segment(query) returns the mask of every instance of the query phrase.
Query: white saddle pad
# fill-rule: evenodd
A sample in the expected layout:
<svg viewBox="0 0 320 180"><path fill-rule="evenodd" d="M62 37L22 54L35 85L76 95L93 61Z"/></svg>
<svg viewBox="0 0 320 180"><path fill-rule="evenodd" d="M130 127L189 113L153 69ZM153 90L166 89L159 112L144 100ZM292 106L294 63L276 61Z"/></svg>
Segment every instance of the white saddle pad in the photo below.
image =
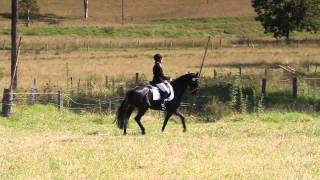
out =
<svg viewBox="0 0 320 180"><path fill-rule="evenodd" d="M153 99L154 101L162 99L161 98L160 93L160 89L156 87L152 86L151 85L151 90L153 94ZM166 100L167 101L171 101L174 97L174 92L172 87L170 83L168 86L169 86L170 95L169 96Z"/></svg>

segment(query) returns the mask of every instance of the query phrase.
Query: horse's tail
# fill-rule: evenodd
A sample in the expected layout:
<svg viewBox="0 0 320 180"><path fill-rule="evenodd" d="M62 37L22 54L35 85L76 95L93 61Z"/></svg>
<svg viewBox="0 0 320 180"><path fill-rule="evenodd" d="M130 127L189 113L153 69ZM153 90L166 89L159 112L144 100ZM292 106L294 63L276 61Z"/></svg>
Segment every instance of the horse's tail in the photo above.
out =
<svg viewBox="0 0 320 180"><path fill-rule="evenodd" d="M134 107L129 105L129 101L128 97L131 92L128 92L125 98L122 102L119 108L118 109L117 115L116 119L117 125L118 128L123 129L128 126L128 121L134 109Z"/></svg>

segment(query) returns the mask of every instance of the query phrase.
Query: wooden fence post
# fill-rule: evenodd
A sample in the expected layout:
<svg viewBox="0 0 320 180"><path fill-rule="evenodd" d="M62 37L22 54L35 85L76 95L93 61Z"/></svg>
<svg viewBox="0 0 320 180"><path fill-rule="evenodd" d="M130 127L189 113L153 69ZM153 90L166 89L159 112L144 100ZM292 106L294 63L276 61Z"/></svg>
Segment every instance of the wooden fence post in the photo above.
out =
<svg viewBox="0 0 320 180"><path fill-rule="evenodd" d="M136 72L135 77L136 85L139 81L139 73L137 73Z"/></svg>
<svg viewBox="0 0 320 180"><path fill-rule="evenodd" d="M214 79L216 79L218 75L218 74L215 68L214 71Z"/></svg>
<svg viewBox="0 0 320 180"><path fill-rule="evenodd" d="M292 80L292 96L295 98L297 98L298 92L298 81L297 77L293 77Z"/></svg>
<svg viewBox="0 0 320 180"><path fill-rule="evenodd" d="M4 89L2 105L2 113L4 117L10 117L12 113L12 105L13 97L12 90L10 89Z"/></svg>
<svg viewBox="0 0 320 180"><path fill-rule="evenodd" d="M264 71L264 73L265 79L268 75L268 68L265 68Z"/></svg>
<svg viewBox="0 0 320 180"><path fill-rule="evenodd" d="M34 77L34 79L31 90L31 99L30 103L32 104L36 103L37 95L37 88L35 87L37 87L36 83L36 79Z"/></svg>
<svg viewBox="0 0 320 180"><path fill-rule="evenodd" d="M105 87L108 88L109 86L109 79L107 75L105 77Z"/></svg>
<svg viewBox="0 0 320 180"><path fill-rule="evenodd" d="M243 67L239 66L239 76L242 77L242 68Z"/></svg>
<svg viewBox="0 0 320 180"><path fill-rule="evenodd" d="M77 92L79 95L80 90L81 82L80 78L78 81L77 88Z"/></svg>
<svg viewBox="0 0 320 180"><path fill-rule="evenodd" d="M73 77L71 75L70 80L70 91L72 97L73 95Z"/></svg>
<svg viewBox="0 0 320 180"><path fill-rule="evenodd" d="M64 95L63 91L58 91L58 105L60 110L62 110L64 107Z"/></svg>
<svg viewBox="0 0 320 180"><path fill-rule="evenodd" d="M100 99L98 101L99 109L99 113L101 116L102 112L102 103Z"/></svg>
<svg viewBox="0 0 320 180"><path fill-rule="evenodd" d="M264 78L262 80L262 96L265 97L266 97L266 92L267 80L268 79Z"/></svg>
<svg viewBox="0 0 320 180"><path fill-rule="evenodd" d="M67 61L66 66L66 70L67 84L67 92L69 89L69 65Z"/></svg>
<svg viewBox="0 0 320 180"><path fill-rule="evenodd" d="M108 105L108 110L109 114L111 114L112 108L112 102L113 101L109 100Z"/></svg>

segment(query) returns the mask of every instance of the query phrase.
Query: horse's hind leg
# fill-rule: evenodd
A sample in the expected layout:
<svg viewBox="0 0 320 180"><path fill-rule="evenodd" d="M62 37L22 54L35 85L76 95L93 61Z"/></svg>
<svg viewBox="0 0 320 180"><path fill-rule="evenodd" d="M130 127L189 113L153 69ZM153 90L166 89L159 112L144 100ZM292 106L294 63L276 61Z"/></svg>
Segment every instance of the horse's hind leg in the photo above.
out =
<svg viewBox="0 0 320 180"><path fill-rule="evenodd" d="M128 126L127 122L125 122L123 130L124 130L123 135L127 135L127 126ZM128 121L127 119L126 121Z"/></svg>
<svg viewBox="0 0 320 180"><path fill-rule="evenodd" d="M182 122L183 128L183 132L186 132L187 130L185 122L185 118L180 112L176 111L175 114L176 116L177 114L178 118L179 116Z"/></svg>
<svg viewBox="0 0 320 180"><path fill-rule="evenodd" d="M172 115L174 113L170 112L166 112L165 118L162 128L162 132L164 132L166 126L169 119Z"/></svg>
<svg viewBox="0 0 320 180"><path fill-rule="evenodd" d="M134 109L134 107L133 106L129 106L126 113L126 118L125 122L126 120L124 127L124 135L128 134L127 133L127 130L128 122L132 113Z"/></svg>
<svg viewBox="0 0 320 180"><path fill-rule="evenodd" d="M139 126L141 130L141 132L144 136L145 132L145 129L140 120L141 120L142 116L145 114L148 109L146 108L142 108L144 109L138 109L138 112L135 118L135 120Z"/></svg>

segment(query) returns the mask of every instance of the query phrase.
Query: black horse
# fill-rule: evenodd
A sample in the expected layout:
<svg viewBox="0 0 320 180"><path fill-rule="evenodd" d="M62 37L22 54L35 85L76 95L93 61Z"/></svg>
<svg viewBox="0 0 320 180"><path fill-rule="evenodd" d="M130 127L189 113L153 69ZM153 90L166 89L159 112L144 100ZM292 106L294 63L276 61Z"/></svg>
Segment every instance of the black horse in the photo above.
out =
<svg viewBox="0 0 320 180"><path fill-rule="evenodd" d="M142 134L145 134L145 129L140 121L142 116L146 113L149 108L155 110L161 110L161 106L159 101L153 101L152 92L148 86L138 86L128 91L125 98L122 102L118 110L116 120L118 128L124 129L124 134L126 134L127 124L128 126L128 121L135 107L138 109L137 115L136 115L135 119L141 130ZM165 118L162 129L163 132L169 119L173 114L177 115L181 119L183 127L183 132L186 132L186 128L185 119L183 115L178 111L182 98L188 86L189 86L192 94L195 95L197 91L198 87L198 74L189 73L182 76L171 82L174 92L174 99L166 104L166 113Z"/></svg>

